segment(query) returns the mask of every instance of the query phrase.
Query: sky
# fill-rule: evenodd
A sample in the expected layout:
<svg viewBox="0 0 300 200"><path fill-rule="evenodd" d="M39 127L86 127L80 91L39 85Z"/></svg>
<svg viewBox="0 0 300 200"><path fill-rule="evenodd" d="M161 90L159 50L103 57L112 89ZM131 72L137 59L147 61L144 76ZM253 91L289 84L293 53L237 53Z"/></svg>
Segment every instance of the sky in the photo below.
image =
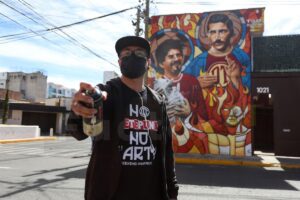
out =
<svg viewBox="0 0 300 200"><path fill-rule="evenodd" d="M79 82L86 82L95 85L103 81L103 71L114 71L119 75L118 59L114 47L116 40L123 36L134 35L135 28L131 22L136 20L136 7L146 0L47 0L0 0L0 72L12 72L21 71L27 73L42 71L47 77L47 81L62 85L68 88L79 89ZM265 29L263 36L295 34L300 34L300 0L150 0L150 16L187 13L197 13L215 11L265 7ZM45 30L66 25L96 17L100 18L89 22L51 31L43 31ZM100 17L126 9L130 9L121 13ZM141 28L145 28L142 23Z"/></svg>

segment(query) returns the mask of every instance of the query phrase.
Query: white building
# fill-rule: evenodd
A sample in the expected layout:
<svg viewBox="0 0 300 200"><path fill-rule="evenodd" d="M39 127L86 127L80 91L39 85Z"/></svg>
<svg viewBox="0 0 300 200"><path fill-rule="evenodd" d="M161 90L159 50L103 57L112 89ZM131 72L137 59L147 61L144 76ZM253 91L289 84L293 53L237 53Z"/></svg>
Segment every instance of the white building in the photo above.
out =
<svg viewBox="0 0 300 200"><path fill-rule="evenodd" d="M7 74L9 73L6 72L1 72L0 75L0 89L6 89Z"/></svg>
<svg viewBox="0 0 300 200"><path fill-rule="evenodd" d="M103 74L103 82L104 84L108 81L119 76L118 75L116 72L112 71L104 71Z"/></svg>
<svg viewBox="0 0 300 200"><path fill-rule="evenodd" d="M71 89L67 88L62 85L49 82L47 85L47 98L51 98L68 97L73 97L76 91L75 89Z"/></svg>

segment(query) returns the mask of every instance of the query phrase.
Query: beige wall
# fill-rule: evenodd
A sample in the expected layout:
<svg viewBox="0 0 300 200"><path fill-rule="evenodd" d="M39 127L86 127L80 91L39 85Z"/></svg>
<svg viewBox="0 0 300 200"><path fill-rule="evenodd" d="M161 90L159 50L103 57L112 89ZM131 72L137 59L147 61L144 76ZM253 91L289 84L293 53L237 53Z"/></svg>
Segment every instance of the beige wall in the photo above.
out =
<svg viewBox="0 0 300 200"><path fill-rule="evenodd" d="M9 89L13 91L20 92L23 96L23 98L32 102L45 102L47 86L47 76L44 75L40 72L30 73L16 72L12 72L10 73L9 74Z"/></svg>
<svg viewBox="0 0 300 200"><path fill-rule="evenodd" d="M7 121L7 124L21 125L22 121L22 111L18 110L13 110L12 113L11 119L10 117Z"/></svg>
<svg viewBox="0 0 300 200"><path fill-rule="evenodd" d="M59 106L66 107L67 110L71 110L71 106L72 98L68 98L62 97L60 98L50 98L46 99L46 100L45 104L51 106Z"/></svg>

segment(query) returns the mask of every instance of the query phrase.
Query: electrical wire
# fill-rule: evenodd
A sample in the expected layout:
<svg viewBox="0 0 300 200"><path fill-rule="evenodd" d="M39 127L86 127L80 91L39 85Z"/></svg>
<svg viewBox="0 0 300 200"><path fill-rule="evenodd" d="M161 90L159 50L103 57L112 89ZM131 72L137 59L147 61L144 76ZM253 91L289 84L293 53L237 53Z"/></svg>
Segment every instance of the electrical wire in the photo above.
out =
<svg viewBox="0 0 300 200"><path fill-rule="evenodd" d="M25 29L28 30L36 35L40 36L41 37L47 41L53 43L52 41L44 37L43 36L42 34L38 33L31 29L25 26L13 19L6 15L2 13L0 13L0 15L1 15L12 21Z"/></svg>
<svg viewBox="0 0 300 200"><path fill-rule="evenodd" d="M106 59L85 45L80 42L69 34L64 31L60 29L54 29L59 31L64 34L62 35L60 35L54 31L53 32L54 28L51 29L53 30L48 30L57 34L70 42L75 45L78 46L83 49L95 56L114 66L118 68L118 66ZM32 8L29 8L26 4L25 6L30 10L47 24L53 27L58 28L50 22L41 15L38 13Z"/></svg>
<svg viewBox="0 0 300 200"><path fill-rule="evenodd" d="M18 25L29 31L35 35L39 36L43 39L53 44L62 48L62 46L61 45L54 42L43 36L43 34L37 32L31 29L15 20L8 16L2 13L0 13L0 15L1 15L17 24ZM1 3L9 8L31 20L37 23L38 23L38 22L30 17L29 17L25 14L21 12L9 5L2 1L0 1L0 3ZM32 36L28 36L23 38L18 37L17 40L26 39ZM13 41L16 41L12 39L14 38L10 38L12 42ZM64 49L66 50L65 47ZM5 43L7 43L6 41Z"/></svg>
<svg viewBox="0 0 300 200"><path fill-rule="evenodd" d="M237 5L265 5L269 4L276 5L300 5L300 2L297 0L294 1L290 0L285 0L287 1L281 0L274 0L270 1L266 0L254 1L243 1L237 0L235 1L230 1L230 4L231 3ZM188 5L216 5L224 3L229 3L229 2L225 1L196 1L198 2L192 1L182 1L178 2L170 1L156 1L156 4L175 5L181 4Z"/></svg>
<svg viewBox="0 0 300 200"><path fill-rule="evenodd" d="M69 38L65 38L64 36L60 35L62 37L75 45L76 45L87 51L93 55L107 62L115 67L119 67L103 57L89 48L85 45L81 43L76 39L62 30L61 29L81 24L95 20L117 14L136 8L137 7L133 7L125 9L105 15L77 22L71 24L65 25L58 27L55 26L49 22L42 16L34 10L32 6L25 1L23 1L17 0L25 6L32 11L38 16L45 21L47 21L47 24L52 26L52 28L48 28L43 25L43 26L48 29L38 31L34 31L30 29L26 27L27 30L29 29L30 31L31 32L14 34L3 36L0 37L1 38L7 38L9 39L5 42L10 41L14 41L22 39L26 39L34 36L37 35L42 37L42 33L45 32L53 32L57 34L59 34L54 31L57 30L61 32L66 36ZM38 21L32 18L9 5L2 1L0 1L0 3L1 3L22 15L29 19L37 24L41 25ZM7 16L4 17L6 17L16 23L16 21L12 19ZM33 33L36 35L29 35ZM16 24L20 25L22 24L18 23ZM21 26L25 28L25 26ZM48 38L47 41L49 41Z"/></svg>
<svg viewBox="0 0 300 200"><path fill-rule="evenodd" d="M115 12L100 16L93 18L88 19L77 22L76 22L69 24L46 29L34 31L39 33L42 32L47 32L61 29L77 25L85 23L102 18L117 14L133 9L137 8L137 6L133 7L132 7ZM7 35L1 36L0 37L1 38L16 36L22 35L24 34L28 34L28 32L24 33L20 33ZM1 4L1 0L0 2Z"/></svg>
<svg viewBox="0 0 300 200"><path fill-rule="evenodd" d="M85 45L80 42L72 36L54 25L33 9L32 8L28 8L41 19L49 25L53 27L55 27L48 31L50 31L57 30L64 34L63 35L67 36L67 38L64 38L64 36L62 36L63 38L68 40L70 42L81 47L83 49L87 51L97 57L101 59L118 68L118 66L106 59L102 56L92 50ZM76 25L87 22L97 19L99 19L99 17L91 19L81 21L80 23L75 23L63 26L60 27L64 27L63 28L71 26ZM112 15L114 13L110 13L110 14L103 16L100 18ZM113 12L116 14L120 13L122 11L116 11L118 12ZM129 10L130 9L123 9L122 12Z"/></svg>

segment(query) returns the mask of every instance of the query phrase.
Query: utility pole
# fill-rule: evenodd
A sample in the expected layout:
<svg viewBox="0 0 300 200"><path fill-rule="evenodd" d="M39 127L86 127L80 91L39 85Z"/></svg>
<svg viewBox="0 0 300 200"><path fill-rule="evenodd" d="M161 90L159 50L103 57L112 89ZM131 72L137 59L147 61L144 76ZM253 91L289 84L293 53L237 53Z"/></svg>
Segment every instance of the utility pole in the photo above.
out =
<svg viewBox="0 0 300 200"><path fill-rule="evenodd" d="M144 13L144 21L145 27L144 31L145 35L145 39L148 39L148 25L150 20L149 19L149 15L150 11L149 10L150 8L150 4L149 0L146 0L146 3Z"/></svg>
<svg viewBox="0 0 300 200"><path fill-rule="evenodd" d="M144 26L145 24L144 31L144 38L147 39L148 39L148 32L149 18L149 14L150 2L149 0L145 0L145 4L144 5L144 1L143 0L139 0L140 5L137 8L137 14L136 21L132 21L133 26L135 26L135 35L138 36L141 34L139 33L143 31L141 27L140 29L141 21L141 19L144 19ZM143 7L145 5L145 7L141 12L141 7Z"/></svg>
<svg viewBox="0 0 300 200"><path fill-rule="evenodd" d="M141 9L139 5L137 8L137 18L136 22L134 22L135 27L136 25L135 34L136 36L140 36L139 35L141 31L140 25L141 13Z"/></svg>

